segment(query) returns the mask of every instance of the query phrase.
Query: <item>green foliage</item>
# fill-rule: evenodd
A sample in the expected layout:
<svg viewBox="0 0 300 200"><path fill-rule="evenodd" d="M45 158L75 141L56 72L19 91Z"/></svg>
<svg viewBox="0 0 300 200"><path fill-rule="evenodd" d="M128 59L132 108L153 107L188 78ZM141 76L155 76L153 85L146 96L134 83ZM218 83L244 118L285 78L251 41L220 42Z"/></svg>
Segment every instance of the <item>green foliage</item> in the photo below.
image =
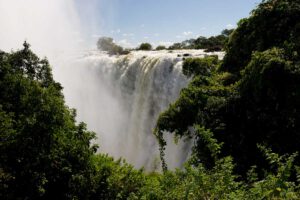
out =
<svg viewBox="0 0 300 200"><path fill-rule="evenodd" d="M273 169L274 173L267 173L263 180L259 181L255 181L251 183L252 187L249 192L247 196L250 199L256 199L260 198L269 199L299 199L299 191L297 191L297 186L295 182L290 182L290 178L295 167L294 162L297 156L297 152L289 156L288 155L280 156L264 146L258 144L258 147L265 156L269 163Z"/></svg>
<svg viewBox="0 0 300 200"><path fill-rule="evenodd" d="M187 49L189 48L185 45L184 41L183 43L175 43L168 47L169 50L183 49Z"/></svg>
<svg viewBox="0 0 300 200"><path fill-rule="evenodd" d="M156 50L165 50L167 48L165 47L166 46L160 45L156 47Z"/></svg>
<svg viewBox="0 0 300 200"><path fill-rule="evenodd" d="M184 61L183 68L183 72L186 76L199 75L204 76L208 76L212 73L210 72L215 69L217 64L218 64L218 57L216 56L208 56L202 59L200 58L188 58Z"/></svg>
<svg viewBox="0 0 300 200"><path fill-rule="evenodd" d="M94 155L93 158L93 163L96 168L96 174L94 178L95 183L95 191L91 198L92 199L108 199L106 200L115 199L139 199L142 195L140 190L146 183L146 178L143 170L138 170L134 169L131 165L127 164L124 160L120 159L118 161L114 161L114 159L105 155Z"/></svg>
<svg viewBox="0 0 300 200"><path fill-rule="evenodd" d="M284 52L278 49L273 49L268 51L254 54L251 61L242 74L242 78L234 84L228 84L225 79L231 74L222 74L216 73L216 66L211 68L201 68L210 60L187 59L183 69L186 75L196 74L187 88L183 89L178 100L170 106L168 110L161 114L158 120L156 130L156 136L160 132L168 131L182 136L198 136L192 132L190 127L197 125L211 130L218 141L225 144L221 155L232 155L238 164L237 171L241 173L245 173L251 165L255 164L261 167L266 164L258 153L256 146L257 142L263 142L271 146L275 150L280 153L292 153L298 150L299 138L299 116L296 111L300 108L298 99L300 98L299 94L300 80L298 65L286 59ZM199 160L203 160L204 154L207 158L205 163L207 166L213 163L209 158L211 154L201 148L201 145L197 145ZM199 137L195 140L199 142ZM281 135L285 133L284 137Z"/></svg>
<svg viewBox="0 0 300 200"><path fill-rule="evenodd" d="M195 48L198 49L207 49L209 51L215 50L217 51L221 51L223 47L224 43L226 40L226 36L224 35L221 35L217 36L213 36L208 38L202 37L197 38L194 43Z"/></svg>
<svg viewBox="0 0 300 200"><path fill-rule="evenodd" d="M217 66L216 62L215 57L208 57L201 59L187 59L183 65L183 70L186 75L194 75L193 80L189 84L187 88L185 88L181 91L179 99L175 103L170 105L169 109L161 114L157 122L156 131L159 132L166 130L174 133L180 135L190 134L189 127L194 125L198 121L205 121L209 114L201 111L205 109L208 113L210 108L213 110L217 109L218 105L222 105L225 99L224 95L226 96L230 94L230 87L225 87L220 84L218 80L219 74L215 73ZM210 66L209 69L205 67Z"/></svg>
<svg viewBox="0 0 300 200"><path fill-rule="evenodd" d="M202 165L195 167L188 165L182 170L178 170L174 172L169 171L164 174L160 179L160 185L162 192L159 192L160 196L154 199L174 199L178 200L183 199L225 199L237 199L240 183L235 181L235 177L232 173L233 166L231 158L224 158L216 163L216 165L213 169L209 170L205 169Z"/></svg>
<svg viewBox="0 0 300 200"><path fill-rule="evenodd" d="M91 177L92 168L90 164L90 157L95 151L95 147L90 147L90 140L94 137L94 133L88 132L84 124L75 125L75 113L64 105L64 100L61 92L62 87L53 80L50 67L47 60L41 60L29 50L29 46L25 41L23 50L10 53L1 53L0 58L0 128L1 132L0 153L1 184L0 195L0 199L34 199L38 198L49 199L53 198L68 199L80 198L89 194L89 184Z"/></svg>
<svg viewBox="0 0 300 200"><path fill-rule="evenodd" d="M233 33L234 29L224 29L221 34L224 36L228 37Z"/></svg>
<svg viewBox="0 0 300 200"><path fill-rule="evenodd" d="M136 170L121 160L115 161L107 156L103 155L99 155L94 157L97 168L96 185L102 187L106 186L106 190L101 190L90 199L131 199L156 200L160 199L165 200L177 200L186 199L190 200L207 199L230 199L234 200L271 199L300 199L299 184L288 180L291 175L291 171L295 168L294 161L297 154L281 156L264 147L260 146L260 148L267 159L273 167L273 171L265 171L265 175L259 180L255 175L255 169L248 173L250 182L241 181L238 176L234 175L234 170L235 166L231 157L226 157L217 159L214 165L209 169L201 164L193 165L187 163L183 169L172 171L165 171L163 174L159 173L146 173L140 170Z"/></svg>
<svg viewBox="0 0 300 200"><path fill-rule="evenodd" d="M222 67L223 70L238 74L247 64L250 61L253 51L264 51L270 48L275 47L286 48L286 46L292 46L296 48L294 50L299 51L299 29L300 25L299 21L300 15L300 2L293 0L264 0L252 13L250 17L241 20L238 25L238 28L232 33L226 46L226 53Z"/></svg>
<svg viewBox="0 0 300 200"><path fill-rule="evenodd" d="M143 50L147 51L152 50L152 45L148 43L144 43L140 44L140 46L136 49L139 50Z"/></svg>
<svg viewBox="0 0 300 200"><path fill-rule="evenodd" d="M251 61L242 73L242 77L237 84L237 90L240 95L230 99L229 104L231 104L228 114L232 118L226 117L226 122L227 126L234 127L236 131L229 133L240 146L233 152L242 147L245 149L244 155L248 155L248 160L251 156L256 163L260 162L255 155L257 152L255 148L256 143L263 142L281 154L288 153L292 153L299 150L298 143L300 140L299 130L300 130L299 124L300 120L299 116L296 112L300 107L299 101L300 95L298 88L300 85L300 76L297 64L287 60L284 51L279 49L274 48L261 53L254 54Z"/></svg>
<svg viewBox="0 0 300 200"><path fill-rule="evenodd" d="M186 40L180 43L175 43L168 48L168 49L172 50L179 49L205 49L206 52L221 51L222 51L226 42L227 42L230 35L233 31L233 29L227 30L229 29L224 29L220 35L214 36L208 38L201 36L195 39L192 39Z"/></svg>
<svg viewBox="0 0 300 200"><path fill-rule="evenodd" d="M197 124L194 128L196 140L197 141L194 147L193 148L193 155L191 161L193 164L197 165L197 163L204 163L202 164L209 168L214 167L220 156L222 144L219 144L217 140L214 137L213 133L209 130L205 130L205 128L201 127Z"/></svg>
<svg viewBox="0 0 300 200"><path fill-rule="evenodd" d="M194 76L187 88L183 89L178 100L170 106L168 110L161 114L158 120L155 132L157 136L167 132L173 133L182 137L187 136L196 138L195 149L197 160L207 166L213 166L213 157L207 145L197 135L197 131L192 132L197 126L212 131L214 138L224 146L219 156L232 156L237 164L236 171L244 177L251 165L257 165L258 175L262 175L262 170L267 164L256 147L257 143L263 143L273 148L277 153L284 154L299 151L300 134L300 117L297 112L300 108L300 94L299 89L300 85L299 54L299 42L298 38L299 28L298 23L300 7L298 1L278 0L263 1L248 19L241 20L236 30L231 33L226 31L222 34L229 36L229 41L227 47L227 54L221 63L221 67L217 64L206 59L188 59L184 62L183 71L188 76ZM296 158L295 162L299 163L300 159Z"/></svg>

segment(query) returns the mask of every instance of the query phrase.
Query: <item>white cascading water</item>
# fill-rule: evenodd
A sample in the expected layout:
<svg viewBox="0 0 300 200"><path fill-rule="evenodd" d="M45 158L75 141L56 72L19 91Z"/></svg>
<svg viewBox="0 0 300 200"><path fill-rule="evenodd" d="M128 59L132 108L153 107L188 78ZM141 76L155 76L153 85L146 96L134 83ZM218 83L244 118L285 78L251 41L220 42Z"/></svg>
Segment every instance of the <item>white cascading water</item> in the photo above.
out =
<svg viewBox="0 0 300 200"><path fill-rule="evenodd" d="M178 98L181 89L187 85L188 79L183 75L181 71L183 59L182 55L186 53L194 57L202 57L206 54L201 50L187 50L183 51L174 51L171 53L167 51L136 51L124 56L109 56L102 52L93 51L89 52L85 55L73 60L72 64L66 64L61 75L69 74L68 78L64 77L57 77L65 88L64 91L68 104L72 107L77 108L79 120L87 122L88 128L96 132L99 139L97 141L100 145L100 151L108 153L116 158L122 157L137 167L144 167L148 170L156 170L159 166L159 157L158 144L152 132L155 126L159 114ZM171 136L167 138L168 145L166 151L166 160L169 167L172 168L181 166L188 156L191 146L190 142L185 142L175 145Z"/></svg>

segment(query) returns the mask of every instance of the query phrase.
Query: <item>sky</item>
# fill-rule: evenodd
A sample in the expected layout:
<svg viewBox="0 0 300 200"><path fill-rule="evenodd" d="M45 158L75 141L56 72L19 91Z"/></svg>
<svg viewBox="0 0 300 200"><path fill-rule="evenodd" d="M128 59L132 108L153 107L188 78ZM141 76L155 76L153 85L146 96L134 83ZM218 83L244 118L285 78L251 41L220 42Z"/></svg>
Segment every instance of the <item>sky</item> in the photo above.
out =
<svg viewBox="0 0 300 200"><path fill-rule="evenodd" d="M143 42L150 42L154 47L160 45L170 45L174 43L201 36L211 36L219 34L226 28L234 28L241 18L248 17L250 12L256 7L261 0L0 0L0 24L2 31L0 31L0 49L7 51L20 48L24 40L28 41L34 50L44 56L56 58L63 53L70 53L72 51L96 49L96 43L99 37L104 36L112 37L116 43L124 47L136 47Z"/></svg>
<svg viewBox="0 0 300 200"><path fill-rule="evenodd" d="M223 30L227 28L234 28L240 19L249 16L249 14L258 4L261 0L87 0L75 0L79 15L86 27L89 35L85 35L92 44L101 36L108 36L113 38L118 43L127 47L134 47L143 42L151 42L154 46L161 45L169 45L173 43L200 36L211 36L219 34Z"/></svg>

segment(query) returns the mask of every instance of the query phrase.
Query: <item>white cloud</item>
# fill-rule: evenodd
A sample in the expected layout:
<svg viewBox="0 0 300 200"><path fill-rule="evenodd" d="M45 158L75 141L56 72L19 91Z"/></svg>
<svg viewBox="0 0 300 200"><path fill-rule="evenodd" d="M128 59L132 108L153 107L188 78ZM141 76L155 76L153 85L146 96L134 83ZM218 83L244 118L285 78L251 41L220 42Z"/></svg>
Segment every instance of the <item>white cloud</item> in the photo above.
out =
<svg viewBox="0 0 300 200"><path fill-rule="evenodd" d="M148 36L144 36L144 39L149 39L149 37Z"/></svg>
<svg viewBox="0 0 300 200"><path fill-rule="evenodd" d="M135 46L126 39L122 39L124 40L120 40L116 42L117 44L122 45L120 46L127 48L131 48Z"/></svg>
<svg viewBox="0 0 300 200"><path fill-rule="evenodd" d="M235 26L231 24L227 24L226 27L227 29L231 29L235 27Z"/></svg>
<svg viewBox="0 0 300 200"><path fill-rule="evenodd" d="M98 38L103 36L99 34L98 34L92 34L91 37L94 38Z"/></svg>
<svg viewBox="0 0 300 200"><path fill-rule="evenodd" d="M133 37L135 35L132 33L123 33L122 36L127 37Z"/></svg>
<svg viewBox="0 0 300 200"><path fill-rule="evenodd" d="M157 45L162 45L168 47L172 45L173 43L174 42L166 41L161 41L157 43L159 44Z"/></svg>
<svg viewBox="0 0 300 200"><path fill-rule="evenodd" d="M118 34L122 31L119 29L115 29L117 30L111 30L110 32L113 34Z"/></svg>
<svg viewBox="0 0 300 200"><path fill-rule="evenodd" d="M66 1L56 0L47 1L35 0L28 0L24 1L14 0L0 0L0 22L1 26L0 41L0 50L9 51L12 49L17 49L21 48L25 38L31 45L32 50L40 56L40 57L47 56L53 66L54 66L59 59L57 57L65 58L65 53L67 53L82 49L84 45L89 45L86 43L78 45L78 42L85 38L85 35L80 33L86 33L84 28L81 24L77 11L75 2L70 0Z"/></svg>
<svg viewBox="0 0 300 200"><path fill-rule="evenodd" d="M157 37L161 34L155 33L154 36Z"/></svg>
<svg viewBox="0 0 300 200"><path fill-rule="evenodd" d="M184 31L183 34L185 36L189 36L193 34L193 32L189 31Z"/></svg>
<svg viewBox="0 0 300 200"><path fill-rule="evenodd" d="M190 37L194 34L193 33L192 31L186 31L182 32L182 34L174 36L177 37L175 38L181 39L185 38Z"/></svg>

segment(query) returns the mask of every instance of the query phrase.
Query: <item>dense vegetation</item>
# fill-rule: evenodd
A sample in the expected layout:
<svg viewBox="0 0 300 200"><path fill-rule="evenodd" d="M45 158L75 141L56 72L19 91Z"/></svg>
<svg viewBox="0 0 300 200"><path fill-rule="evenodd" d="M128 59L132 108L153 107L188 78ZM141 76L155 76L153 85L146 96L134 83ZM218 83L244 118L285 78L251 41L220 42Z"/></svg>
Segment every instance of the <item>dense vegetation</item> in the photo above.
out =
<svg viewBox="0 0 300 200"><path fill-rule="evenodd" d="M76 112L65 105L61 84L54 81L48 61L37 57L30 49L25 41L23 49L10 53L0 52L0 199L148 199L179 199L300 199L300 160L298 156L300 137L300 116L298 112L300 105L300 81L299 34L300 2L293 0L268 0L262 2L249 18L241 20L236 30L230 35L226 45L226 55L224 61L219 61L215 56L200 59L186 58L183 67L184 74L193 78L188 87L182 90L179 99L160 115L155 132L161 147L161 155L163 163L163 173L138 171L123 160L115 160L109 156L96 153L97 147L91 144L95 134L86 130L85 123L75 123ZM165 144L163 136L167 131L175 135L176 139L183 137L192 137L195 141L192 157L185 165L183 169L172 171L168 170L163 157ZM116 45L108 38L99 42L99 47L109 49Z"/></svg>
<svg viewBox="0 0 300 200"><path fill-rule="evenodd" d="M139 50L143 50L147 51L152 50L152 45L149 43L144 43L140 44L140 46L136 49Z"/></svg>
<svg viewBox="0 0 300 200"><path fill-rule="evenodd" d="M166 46L160 45L156 47L156 50L165 50L167 48L165 47Z"/></svg>
<svg viewBox="0 0 300 200"><path fill-rule="evenodd" d="M222 70L237 73L245 67L249 63L253 51L263 52L274 47L284 49L284 54L288 56L287 60L298 60L298 56L300 31L300 25L299 20L300 16L299 7L299 0L291 1L287 0L267 1L264 0L258 7L257 9L253 10L251 16L248 18L240 20L237 30L234 31L226 46L226 54L222 66Z"/></svg>
<svg viewBox="0 0 300 200"><path fill-rule="evenodd" d="M0 196L1 199L35 199L40 197L61 199L86 196L91 183L91 176L94 170L88 166L96 149L95 146L91 146L90 142L94 135L93 133L86 131L85 124L81 123L75 126L75 111L65 107L60 84L53 80L50 68L47 60L40 60L36 55L32 53L27 43L24 43L24 49L11 53L0 52L0 128L1 132L0 155L0 175L1 179Z"/></svg>
<svg viewBox="0 0 300 200"><path fill-rule="evenodd" d="M229 29L224 29L221 34L216 36L207 37L201 36L196 39L190 39L179 43L175 43L168 48L169 50L182 49L205 49L206 52L218 51L222 51L223 50L226 43L227 42L230 35L233 31L233 29L227 30Z"/></svg>
<svg viewBox="0 0 300 200"><path fill-rule="evenodd" d="M165 144L163 137L164 130L173 133L178 137L196 137L193 162L194 166L201 163L209 168L213 167L218 159L227 156L232 156L236 166L234 171L241 175L241 179L246 179L247 172L255 165L259 177L263 177L268 164L257 146L261 145L269 147L280 154L292 154L299 151L300 133L300 116L298 112L300 108L300 77L299 36L300 2L288 0L270 0L262 2L249 18L241 20L237 28L230 36L226 48L226 55L222 62L213 57L209 57L202 59L187 59L183 67L184 73L189 76L193 76L193 80L186 89L182 90L179 99L165 112L161 114L156 127L156 134L161 144L162 157ZM300 165L300 159L296 156L295 163Z"/></svg>
<svg viewBox="0 0 300 200"><path fill-rule="evenodd" d="M158 46L154 49L158 51L167 49L170 50L195 49L204 49L206 53L207 52L220 51L224 50L225 46L228 41L230 35L233 31L233 29L227 30L229 29L224 29L221 34L216 36L206 37L201 36L196 39L191 39L183 41L184 42L175 43L168 47L168 48L162 45ZM124 50L124 48L114 43L113 39L109 37L100 37L97 42L97 46L98 50L108 52L108 54L113 55L122 55L130 53L130 51L134 49L128 49ZM142 43L134 50L141 50L148 51L153 50L152 44L148 43Z"/></svg>

